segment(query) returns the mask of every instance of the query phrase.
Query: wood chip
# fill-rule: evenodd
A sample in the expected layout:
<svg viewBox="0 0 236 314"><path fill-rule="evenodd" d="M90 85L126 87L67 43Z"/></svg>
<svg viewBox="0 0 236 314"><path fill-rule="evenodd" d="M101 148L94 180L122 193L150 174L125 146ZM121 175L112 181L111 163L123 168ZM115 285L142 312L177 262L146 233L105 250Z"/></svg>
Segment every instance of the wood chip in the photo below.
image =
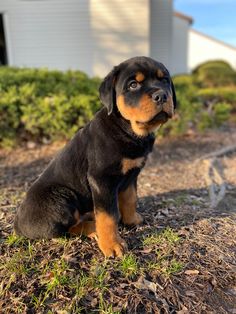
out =
<svg viewBox="0 0 236 314"><path fill-rule="evenodd" d="M198 275L199 273L199 271L197 270L186 270L184 273L187 275Z"/></svg>

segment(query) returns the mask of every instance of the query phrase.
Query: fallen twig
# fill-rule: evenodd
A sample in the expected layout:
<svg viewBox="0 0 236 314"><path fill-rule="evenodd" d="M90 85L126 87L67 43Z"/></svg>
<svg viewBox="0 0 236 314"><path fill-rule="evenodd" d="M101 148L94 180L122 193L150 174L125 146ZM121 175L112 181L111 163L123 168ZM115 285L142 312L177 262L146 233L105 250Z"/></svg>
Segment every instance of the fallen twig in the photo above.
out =
<svg viewBox="0 0 236 314"><path fill-rule="evenodd" d="M225 195L226 189L226 185L222 176L219 171L214 164L215 163L215 159L205 159L204 162L207 167L207 169L205 173L205 180L209 188L209 196L212 209L213 208L215 208L224 197Z"/></svg>
<svg viewBox="0 0 236 314"><path fill-rule="evenodd" d="M213 158L220 157L227 154L231 153L235 151L236 153L236 145L230 145L232 146L228 146L216 151L210 153L202 156L198 159L201 160Z"/></svg>
<svg viewBox="0 0 236 314"><path fill-rule="evenodd" d="M209 188L209 196L212 209L213 208L215 208L225 196L226 190L226 184L223 177L223 167L220 162L217 158L224 156L235 151L236 151L236 145L231 145L205 155L201 157L196 162L203 161L206 167L207 168L205 173L204 174L205 180ZM218 165L216 165L216 160L218 161Z"/></svg>

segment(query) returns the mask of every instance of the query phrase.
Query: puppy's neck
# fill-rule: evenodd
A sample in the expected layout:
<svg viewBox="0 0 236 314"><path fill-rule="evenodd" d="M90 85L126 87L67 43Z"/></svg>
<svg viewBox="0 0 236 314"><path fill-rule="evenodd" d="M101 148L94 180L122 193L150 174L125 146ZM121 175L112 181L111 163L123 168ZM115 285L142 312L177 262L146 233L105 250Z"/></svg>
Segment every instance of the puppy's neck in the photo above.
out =
<svg viewBox="0 0 236 314"><path fill-rule="evenodd" d="M145 142L150 139L154 140L153 139L155 138L154 133L147 134L146 136L141 136L136 134L133 130L131 124L131 122L123 117L120 113L116 107L111 114L107 117L112 121L112 125L114 125L119 129L120 129L122 133L127 135L128 137L133 139L134 141Z"/></svg>

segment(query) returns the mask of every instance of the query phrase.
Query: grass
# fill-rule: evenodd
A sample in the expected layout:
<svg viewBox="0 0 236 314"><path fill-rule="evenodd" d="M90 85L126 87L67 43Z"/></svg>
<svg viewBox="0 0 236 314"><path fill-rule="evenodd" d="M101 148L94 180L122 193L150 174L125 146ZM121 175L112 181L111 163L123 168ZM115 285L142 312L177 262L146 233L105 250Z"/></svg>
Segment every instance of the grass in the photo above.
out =
<svg viewBox="0 0 236 314"><path fill-rule="evenodd" d="M113 308L112 304L109 304L109 302L107 302L104 298L103 294L100 294L99 297L99 305L98 312L101 314L119 314L122 312L118 311L114 311Z"/></svg>
<svg viewBox="0 0 236 314"><path fill-rule="evenodd" d="M64 238L48 241L31 241L11 234L2 242L4 250L0 264L1 281L0 286L0 299L7 301L10 295L11 304L16 304L15 313L24 313L31 308L36 313L89 313L120 314L130 306L129 302L133 297L135 284L141 277L146 278L158 288L156 281L161 282L160 286L165 286L167 282L174 282L177 277L177 284L184 274L183 270L187 268L188 259L181 257L185 243L175 230L168 227L159 232L153 229L146 230L140 238L142 245L126 254L120 259L104 259L101 253L93 250L93 254L87 255L92 242L85 239L82 243L80 238L68 239ZM149 293L135 290L140 300ZM200 229L206 231L212 232L207 222ZM142 254L142 250L149 252L146 256ZM0 309L4 314L6 310L0 305ZM159 289L158 294L165 293ZM199 252L194 258L200 257ZM200 249L200 243L195 247ZM144 310L140 309L139 314Z"/></svg>
<svg viewBox="0 0 236 314"><path fill-rule="evenodd" d="M107 280L108 278L108 272L106 266L106 262L105 265L101 265L100 266L99 261L96 266L92 265L90 273L91 279L91 283L93 287L93 288L97 289L96 288L103 290L107 288L106 278Z"/></svg>
<svg viewBox="0 0 236 314"><path fill-rule="evenodd" d="M161 258L163 259L158 259L147 263L147 265L146 270L151 271L157 272L160 274L164 275L165 277L169 277L170 275L174 275L178 273L182 270L184 266L183 263L174 259L169 260L168 258Z"/></svg>
<svg viewBox="0 0 236 314"><path fill-rule="evenodd" d="M153 252L154 252L152 256L152 260L146 263L146 271L157 272L166 277L176 274L182 270L184 266L181 262L175 259L174 255L174 251L175 247L179 244L180 238L178 234L172 229L168 227L160 232L155 231L144 238L143 239L143 246L147 248L147 247L151 248Z"/></svg>
<svg viewBox="0 0 236 314"><path fill-rule="evenodd" d="M146 246L160 245L164 244L171 245L178 242L180 239L180 238L176 232L172 229L167 227L166 229L165 229L161 232L155 232L155 231L143 239L143 245Z"/></svg>
<svg viewBox="0 0 236 314"><path fill-rule="evenodd" d="M11 234L7 237L6 241L5 241L7 245L11 246L15 246L19 247L25 244L28 240L27 240L23 237L17 235L13 233Z"/></svg>
<svg viewBox="0 0 236 314"><path fill-rule="evenodd" d="M123 258L117 264L117 266L121 273L125 278L133 278L139 273L141 273L140 266L139 266L137 257L133 254L131 253L123 256Z"/></svg>
<svg viewBox="0 0 236 314"><path fill-rule="evenodd" d="M0 297L6 298L10 290L16 302L19 306L18 312L24 313L27 305L38 313L55 313L52 306L56 302L61 310L67 313L86 313L86 304L94 302L94 310L90 313L118 314L123 311L122 301L118 307L109 301L111 297L110 292L114 285L128 281L132 286L140 277L147 278L158 278L162 281L173 280L176 276L180 276L187 267L188 261L180 258L179 253L184 241L174 229L168 227L158 232L153 228L141 237L141 247L145 250L150 252L145 258L137 251L131 251L119 259L104 259L100 253L90 259L84 257L86 250L82 252L76 251L81 244L81 238L69 239L65 237L53 240L31 241L13 234L9 235L4 241L5 249L9 251L7 256L0 263L0 272L4 273L4 279L0 286ZM17 299L18 291L24 287L18 287L18 282L28 282L32 280L32 291L27 299ZM60 300L61 296L67 301L63 301L64 306L60 306ZM89 295L94 295L91 300ZM86 240L82 242L86 244Z"/></svg>
<svg viewBox="0 0 236 314"><path fill-rule="evenodd" d="M71 304L65 308L68 312L77 313L83 312L83 300L86 299L89 290L97 294L97 313L117 314L121 312L113 309L113 305L107 302L105 295L108 293L114 279L113 271L118 272L119 276L119 280L130 280L135 282L140 275L144 275L148 271L159 271L162 275L166 275L170 276L177 273L183 266L177 261L169 256L160 259L156 253L156 260L149 263L145 262L141 263L139 257L132 252L124 255L123 258L113 261L109 259L103 259L101 264L101 258L95 257L88 261L86 269L82 269L80 264L78 270L65 258L70 251L75 249L78 239L73 239L62 238L51 241L31 241L11 233L5 240L5 247L9 249L10 254L0 265L0 271L4 272L5 276L5 280L0 287L0 292L3 297L6 297L8 291L15 290L17 285L17 280L32 281L32 286L36 284L38 289L31 294L28 303L39 313L48 309L48 305L54 299L60 298L61 294L65 294L67 298L71 298ZM172 247L179 242L179 238L176 232L168 228L159 233L152 233L143 239L143 246L155 247L155 251L163 254L163 249L166 243ZM71 259L76 263L76 258Z"/></svg>
<svg viewBox="0 0 236 314"><path fill-rule="evenodd" d="M91 277L84 272L85 271L80 271L78 275L77 279L75 283L75 292L76 296L80 299L86 294L88 286L89 286L91 281Z"/></svg>
<svg viewBox="0 0 236 314"><path fill-rule="evenodd" d="M53 263L48 264L44 269L43 278L41 281L41 283L46 285L47 291L48 293L52 293L52 294L56 292L57 288L68 286L70 285L69 269L69 265L62 259L58 259L60 260L53 261Z"/></svg>
<svg viewBox="0 0 236 314"><path fill-rule="evenodd" d="M4 265L0 265L0 270L4 270L6 273L10 273L10 274L14 273L14 274L23 276L30 272L31 267L28 266L28 257L27 253L23 250L19 250L21 251L16 252L8 259Z"/></svg>

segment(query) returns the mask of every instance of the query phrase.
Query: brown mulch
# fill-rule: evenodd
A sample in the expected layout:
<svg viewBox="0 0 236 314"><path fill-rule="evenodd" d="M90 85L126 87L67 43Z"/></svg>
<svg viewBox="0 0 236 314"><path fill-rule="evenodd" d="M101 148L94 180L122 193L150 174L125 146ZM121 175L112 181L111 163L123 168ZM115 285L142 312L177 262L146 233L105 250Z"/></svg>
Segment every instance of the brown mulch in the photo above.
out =
<svg viewBox="0 0 236 314"><path fill-rule="evenodd" d="M25 148L19 148L12 151L0 150L0 157L0 286L0 313L81 313L152 313L236 313L236 151L219 158L223 169L223 177L226 187L225 197L213 209L210 203L208 186L205 179L206 167L199 159L206 154L236 143L236 128L211 132L204 135L192 135L187 137L158 140L145 168L140 175L138 187L139 198L138 209L145 219L143 225L133 228L120 227L122 236L128 243L130 251L137 259L140 267L155 258L158 248L145 248L142 243L143 238L153 232L159 232L170 226L182 239L171 249L169 259L174 259L182 263L183 267L179 272L166 276L156 269L138 273L133 277L125 277L115 268L113 261L106 264L107 276L105 280L106 290L98 286L92 288L81 298L76 297L74 290L62 289L45 301L45 305L36 307L30 295L39 296L44 287L40 286L39 278L43 272L43 266L47 261L66 256L73 276L78 277L81 271L89 273L95 258L98 265L105 265L103 257L94 240L69 239L66 245L53 241L33 242L35 259L39 268L22 277L16 273L9 277L3 270L5 263L21 250L20 246L9 245L6 241L11 233L15 209L22 200L26 191L30 185L41 172L63 143ZM112 305L113 311L101 307L100 297L101 291L108 304ZM74 307L70 307L73 302Z"/></svg>

